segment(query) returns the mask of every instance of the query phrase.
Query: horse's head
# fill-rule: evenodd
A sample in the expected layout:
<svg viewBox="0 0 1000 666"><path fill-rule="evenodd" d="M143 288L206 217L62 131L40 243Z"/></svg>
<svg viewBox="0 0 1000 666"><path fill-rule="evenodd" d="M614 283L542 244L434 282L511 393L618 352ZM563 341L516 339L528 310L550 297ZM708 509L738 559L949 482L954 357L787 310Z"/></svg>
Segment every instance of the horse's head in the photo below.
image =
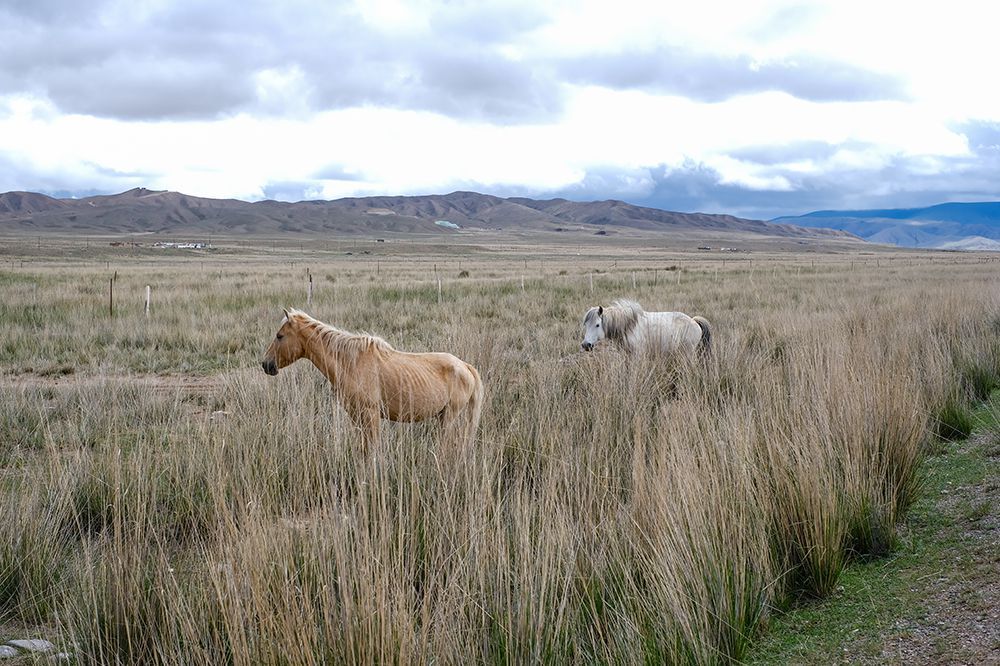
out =
<svg viewBox="0 0 1000 666"><path fill-rule="evenodd" d="M603 325L603 307L597 306L589 309L585 315L583 322L584 336L580 347L585 351L591 351L598 342L606 337Z"/></svg>
<svg viewBox="0 0 1000 666"><path fill-rule="evenodd" d="M304 345L297 329L293 322L293 314L285 309L285 315L277 332L266 351L262 363L263 371L272 376L278 374L278 370L289 365L303 356L304 352Z"/></svg>

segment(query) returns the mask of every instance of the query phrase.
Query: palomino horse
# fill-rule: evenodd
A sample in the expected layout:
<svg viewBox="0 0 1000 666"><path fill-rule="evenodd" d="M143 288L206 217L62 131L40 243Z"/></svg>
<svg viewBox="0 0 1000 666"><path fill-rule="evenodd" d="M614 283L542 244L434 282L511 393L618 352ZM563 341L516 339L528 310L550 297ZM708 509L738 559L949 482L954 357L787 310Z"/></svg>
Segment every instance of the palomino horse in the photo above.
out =
<svg viewBox="0 0 1000 666"><path fill-rule="evenodd" d="M605 338L616 343L629 353L654 352L670 354L675 353L690 353L697 349L703 353L709 353L711 346L711 328L707 320L699 316L692 317L680 312L645 312L637 302L619 299L606 308L598 306L589 308L583 319L584 336L581 346L584 351L591 351L596 343Z"/></svg>
<svg viewBox="0 0 1000 666"><path fill-rule="evenodd" d="M467 444L474 438L480 419L484 390L477 368L448 353L411 353L398 351L383 339L371 335L350 333L321 322L300 311L288 309L274 338L267 350L262 363L264 371L271 376L302 357L308 359L327 377L337 398L355 424L359 427L366 444L379 442L381 418L402 422L415 422L438 417L448 438L460 437Z"/></svg>

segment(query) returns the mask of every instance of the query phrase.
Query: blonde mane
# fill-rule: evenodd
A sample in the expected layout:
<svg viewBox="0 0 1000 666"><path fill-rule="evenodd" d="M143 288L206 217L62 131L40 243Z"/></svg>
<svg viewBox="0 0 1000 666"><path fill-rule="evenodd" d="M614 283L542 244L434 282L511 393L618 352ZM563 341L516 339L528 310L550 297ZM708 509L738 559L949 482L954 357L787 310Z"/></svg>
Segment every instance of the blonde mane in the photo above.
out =
<svg viewBox="0 0 1000 666"><path fill-rule="evenodd" d="M323 349L332 355L349 364L353 364L359 355L373 351L390 351L394 349L387 341L380 337L366 333L354 333L340 329L320 321L301 311L290 309L288 315L290 320L295 320L300 335L309 340L318 340Z"/></svg>
<svg viewBox="0 0 1000 666"><path fill-rule="evenodd" d="M616 340L624 339L633 329L644 312L643 308L636 302L624 299L618 299L609 306L603 309L602 318L605 334L609 339Z"/></svg>

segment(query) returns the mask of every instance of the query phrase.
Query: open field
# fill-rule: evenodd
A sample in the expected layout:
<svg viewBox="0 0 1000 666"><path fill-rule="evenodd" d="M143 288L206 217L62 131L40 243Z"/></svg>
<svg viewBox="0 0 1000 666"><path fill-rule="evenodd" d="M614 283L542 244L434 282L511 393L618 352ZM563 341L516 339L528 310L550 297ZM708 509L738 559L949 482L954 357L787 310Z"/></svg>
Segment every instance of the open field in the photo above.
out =
<svg viewBox="0 0 1000 666"><path fill-rule="evenodd" d="M214 252L163 251L21 237L3 245L0 269L0 624L35 627L83 660L97 663L614 662L720 663L743 660L778 608L835 591L848 564L885 555L899 545L900 521L920 495L919 462L964 426L965 408L1000 385L1000 264L975 255L865 251L830 245L796 253L764 246L740 254L664 248L638 238L606 247L579 242L557 246L512 237L501 246L388 239L328 244L217 240ZM433 426L389 426L381 449L369 456L316 370L303 362L270 379L261 372L258 358L277 327L282 306L295 306L347 329L377 332L401 350L447 350L478 366L488 390L477 446L463 451L440 447ZM613 350L579 353L579 320L587 306L629 296L647 307L705 315L714 326L714 355L694 363L626 362ZM152 287L151 315L142 312L146 284Z"/></svg>

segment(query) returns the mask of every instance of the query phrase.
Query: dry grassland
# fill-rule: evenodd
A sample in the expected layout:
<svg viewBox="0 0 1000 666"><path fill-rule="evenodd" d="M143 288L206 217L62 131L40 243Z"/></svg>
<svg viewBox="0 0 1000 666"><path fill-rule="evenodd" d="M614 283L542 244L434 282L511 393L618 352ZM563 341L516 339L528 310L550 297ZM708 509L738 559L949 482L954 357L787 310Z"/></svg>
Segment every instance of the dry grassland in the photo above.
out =
<svg viewBox="0 0 1000 666"><path fill-rule="evenodd" d="M1000 265L964 255L737 255L673 254L637 248L612 254L590 248L497 252L476 248L385 250L370 243L361 251L231 247L203 258L175 255L35 256L0 267L0 620L42 627L85 663L722 663L741 660L775 609L804 596L824 597L853 559L877 557L893 549L898 523L919 494L918 462L934 436L948 434L962 405L989 392L1000 376ZM488 390L478 442L466 451L442 448L433 426L391 426L380 449L369 456L318 372L303 362L270 379L258 361L287 304L345 328L378 333L402 350L447 350L478 366ZM579 353L579 320L587 306L629 296L648 307L705 315L714 325L714 355L704 362L628 361L613 351ZM109 277L116 270L115 314L108 315ZM152 285L152 314L142 314L146 284ZM313 280L313 303L306 307L307 269Z"/></svg>

